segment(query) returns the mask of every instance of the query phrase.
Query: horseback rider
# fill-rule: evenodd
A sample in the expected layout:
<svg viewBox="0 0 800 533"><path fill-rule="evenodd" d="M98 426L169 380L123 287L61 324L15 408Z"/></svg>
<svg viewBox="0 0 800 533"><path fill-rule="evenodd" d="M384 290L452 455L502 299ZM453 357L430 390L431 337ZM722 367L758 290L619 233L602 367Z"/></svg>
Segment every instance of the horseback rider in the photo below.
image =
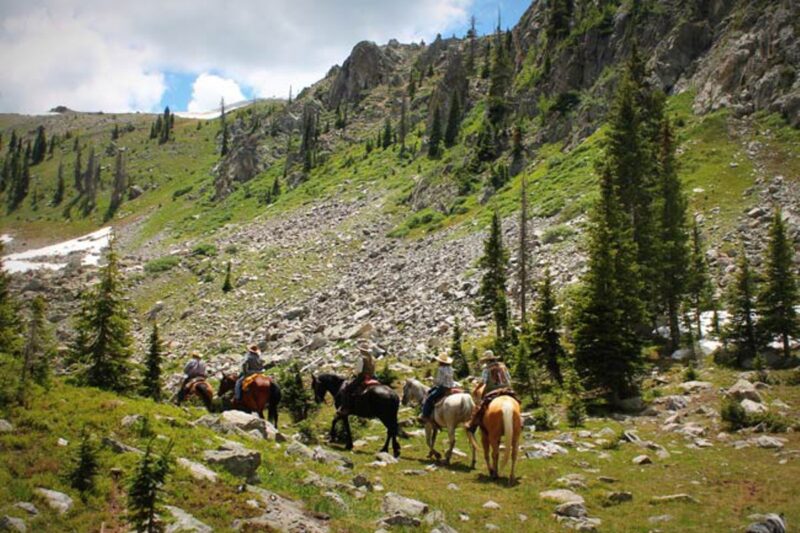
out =
<svg viewBox="0 0 800 533"><path fill-rule="evenodd" d="M374 351L373 347L367 342L360 342L357 346L359 353L359 357L356 361L354 368L354 377L344 387L342 396L343 400L340 410L343 413L351 408L354 398L365 389L364 385L366 381L373 378L375 374L375 363L373 355Z"/></svg>
<svg viewBox="0 0 800 533"><path fill-rule="evenodd" d="M236 382L234 390L234 397L236 401L242 401L242 386L245 378L253 374L260 373L264 371L264 363L261 357L261 351L257 344L253 344L249 346L242 363L242 370Z"/></svg>
<svg viewBox="0 0 800 533"><path fill-rule="evenodd" d="M190 360L185 365L183 370L184 376L178 392L178 403L182 402L185 398L187 384L194 378L206 378L206 368L199 351L192 351L190 354Z"/></svg>
<svg viewBox="0 0 800 533"><path fill-rule="evenodd" d="M439 363L433 386L429 391L422 406L422 419L423 423L429 422L433 413L434 407L437 401L448 393L449 390L455 386L452 365L453 359L444 355L440 355L434 359Z"/></svg>
<svg viewBox="0 0 800 533"><path fill-rule="evenodd" d="M506 394L516 398L515 394L511 388L511 378L509 370L503 362L490 350L486 350L480 362L485 364L481 378L480 383L476 389L483 384L482 400L480 406L474 414L468 426L469 430L474 432L476 428L480 425L484 413L489 404L494 399L499 395Z"/></svg>

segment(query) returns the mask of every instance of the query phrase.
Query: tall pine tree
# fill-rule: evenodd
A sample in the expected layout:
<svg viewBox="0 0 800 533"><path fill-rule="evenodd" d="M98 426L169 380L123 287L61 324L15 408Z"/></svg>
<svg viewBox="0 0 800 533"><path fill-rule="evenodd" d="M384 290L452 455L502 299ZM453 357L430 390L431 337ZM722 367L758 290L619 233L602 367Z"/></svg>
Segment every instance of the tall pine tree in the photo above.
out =
<svg viewBox="0 0 800 533"><path fill-rule="evenodd" d="M503 336L508 317L507 308L507 302L505 297L506 289L506 271L508 260L508 253L503 244L502 233L502 226L499 214L495 209L493 214L489 232L484 243L484 253L478 262L479 266L484 272L481 280L479 292L479 305L482 312L493 314L496 321L498 339Z"/></svg>
<svg viewBox="0 0 800 533"><path fill-rule="evenodd" d="M437 106L434 112L428 146L428 156L431 158L437 158L440 154L440 147L442 139L442 132L440 110Z"/></svg>
<svg viewBox="0 0 800 533"><path fill-rule="evenodd" d="M36 295L31 301L30 317L26 334L25 345L22 352L23 358L17 398L19 405L25 405L30 386L30 381L42 386L47 386L49 379L49 364L53 354L53 346L45 315L46 309L45 299L40 295Z"/></svg>
<svg viewBox="0 0 800 533"><path fill-rule="evenodd" d="M754 359L757 354L757 343L755 317L755 305L756 285L745 250L742 244L737 261L737 267L735 279L731 285L728 297L728 313L729 321L724 331L725 340L732 345L738 366L742 368L745 360L749 358Z"/></svg>
<svg viewBox="0 0 800 533"><path fill-rule="evenodd" d="M160 338L158 324L154 320L149 342L149 348L145 360L145 366L141 386L141 392L143 396L148 397L156 401L161 401L162 389L161 366L163 355L163 344Z"/></svg>
<svg viewBox="0 0 800 533"><path fill-rule="evenodd" d="M166 479L172 468L172 461L171 457L172 441L157 458L153 452L153 439L151 439L136 469L128 490L128 521L137 532L158 533L163 529L157 518Z"/></svg>
<svg viewBox="0 0 800 533"><path fill-rule="evenodd" d="M660 267L660 293L661 304L666 312L669 326L671 351L677 350L680 343L680 307L687 289L687 269L688 265L687 248L686 216L687 204L675 166L674 154L675 150L672 132L669 122L666 118L662 126L660 147L658 160L659 166L659 191L661 210L659 224L660 228L659 253L661 258Z"/></svg>
<svg viewBox="0 0 800 533"><path fill-rule="evenodd" d="M444 145L449 148L455 145L458 137L460 123L461 119L459 102L457 92L452 95L447 123L444 136Z"/></svg>
<svg viewBox="0 0 800 533"><path fill-rule="evenodd" d="M764 263L765 264L764 283L758 299L758 307L760 316L759 329L766 341L779 336L782 344L784 357L788 359L791 355L790 346L790 337L797 337L800 333L800 324L795 308L800 302L795 274L793 270L793 258L796 247L787 234L781 210L776 209L769 231L769 240Z"/></svg>
<svg viewBox="0 0 800 533"><path fill-rule="evenodd" d="M590 229L589 269L583 280L582 294L577 303L574 328L575 362L577 370L590 386L605 389L614 401L633 395L637 390L636 377L641 365L641 341L636 326L642 323L643 312L640 294L635 247L627 221L620 208L620 203L609 168L606 167L601 177L601 196L592 214Z"/></svg>
<svg viewBox="0 0 800 533"><path fill-rule="evenodd" d="M530 336L530 347L532 356L540 361L547 369L552 379L560 385L564 382L561 367L561 363L564 356L564 352L560 339L560 320L558 315L550 270L547 268L538 290L538 302L533 319Z"/></svg>
<svg viewBox="0 0 800 533"><path fill-rule="evenodd" d="M693 222L687 273L687 291L690 303L694 313L693 317L698 336L702 339L701 314L707 305L711 297L711 283L708 271L708 266L700 228L695 218Z"/></svg>
<svg viewBox="0 0 800 533"><path fill-rule="evenodd" d="M228 131L225 112L224 97L220 104L221 113L220 117L221 125L221 133L222 137L221 142L221 154L223 157L227 155L228 151Z"/></svg>
<svg viewBox="0 0 800 533"><path fill-rule="evenodd" d="M78 325L77 338L82 339L85 344L77 347L84 352L77 355L83 364L82 381L87 385L118 392L127 392L131 386L131 371L132 341L117 256L111 242L106 258L108 263L101 269L99 283L87 294L84 309Z"/></svg>
<svg viewBox="0 0 800 533"><path fill-rule="evenodd" d="M56 206L60 205L64 198L65 192L65 185L63 173L63 161L60 160L57 173L57 181L53 196L51 200L51 206Z"/></svg>

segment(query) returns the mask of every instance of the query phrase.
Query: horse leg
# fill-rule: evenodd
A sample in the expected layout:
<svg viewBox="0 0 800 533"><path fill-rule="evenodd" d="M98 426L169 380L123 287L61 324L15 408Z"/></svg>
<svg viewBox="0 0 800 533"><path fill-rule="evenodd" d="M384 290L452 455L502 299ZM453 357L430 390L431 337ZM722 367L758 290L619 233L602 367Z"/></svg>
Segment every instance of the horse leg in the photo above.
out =
<svg viewBox="0 0 800 533"><path fill-rule="evenodd" d="M494 478L494 473L490 462L489 453L489 437L486 431L481 427L481 438L484 457L489 475Z"/></svg>
<svg viewBox="0 0 800 533"><path fill-rule="evenodd" d="M335 442L335 431L336 425L339 419L339 415L335 415L333 418L329 436L329 441L331 442Z"/></svg>
<svg viewBox="0 0 800 533"><path fill-rule="evenodd" d="M345 447L348 451L353 449L353 444L351 430L349 422L349 418L346 414L343 419L345 427L346 433L346 445Z"/></svg>
<svg viewBox="0 0 800 533"><path fill-rule="evenodd" d="M491 438L492 457L493 469L493 477L496 478L499 476L498 466L500 441L500 436L498 435Z"/></svg>
<svg viewBox="0 0 800 533"><path fill-rule="evenodd" d="M476 459L477 443L474 435L465 425L465 431L467 435L468 441L471 448L471 469L474 469L476 464Z"/></svg>
<svg viewBox="0 0 800 533"><path fill-rule="evenodd" d="M449 465L455 444L456 437L455 434L455 424L449 424L447 429L448 433L449 444L448 449L445 455L445 464Z"/></svg>

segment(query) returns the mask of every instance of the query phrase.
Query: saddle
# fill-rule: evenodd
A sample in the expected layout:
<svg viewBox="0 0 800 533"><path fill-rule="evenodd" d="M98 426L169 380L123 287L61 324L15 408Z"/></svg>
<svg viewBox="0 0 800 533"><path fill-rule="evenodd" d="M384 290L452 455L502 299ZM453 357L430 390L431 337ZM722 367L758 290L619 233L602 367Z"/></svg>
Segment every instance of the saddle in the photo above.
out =
<svg viewBox="0 0 800 533"><path fill-rule="evenodd" d="M373 377L368 377L363 380L362 383L364 390L371 387L376 386L381 384L378 380Z"/></svg>
<svg viewBox="0 0 800 533"><path fill-rule="evenodd" d="M435 402L434 406L437 407L449 396L455 394L459 394L464 392L463 388L457 387L454 387L447 389L444 395L443 395Z"/></svg>
<svg viewBox="0 0 800 533"><path fill-rule="evenodd" d="M492 401L497 398L501 396L510 396L519 403L521 403L519 398L513 389L507 387L503 388L497 389L483 396L482 401L482 405L488 405Z"/></svg>
<svg viewBox="0 0 800 533"><path fill-rule="evenodd" d="M196 376L191 378L187 381L186 382L183 387L185 390L189 390L197 384L201 382L206 382L206 378L202 376Z"/></svg>
<svg viewBox="0 0 800 533"><path fill-rule="evenodd" d="M242 392L246 391L255 379L259 377L266 378L269 382L270 378L262 373L255 373L249 375L245 377L242 383Z"/></svg>

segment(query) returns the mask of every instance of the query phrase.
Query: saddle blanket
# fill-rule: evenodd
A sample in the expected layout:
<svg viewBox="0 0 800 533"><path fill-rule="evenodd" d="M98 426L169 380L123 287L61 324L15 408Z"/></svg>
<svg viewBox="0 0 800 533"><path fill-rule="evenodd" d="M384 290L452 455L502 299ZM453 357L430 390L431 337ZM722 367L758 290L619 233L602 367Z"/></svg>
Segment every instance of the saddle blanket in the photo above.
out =
<svg viewBox="0 0 800 533"><path fill-rule="evenodd" d="M260 373L257 373L246 376L242 383L242 390L244 391L248 389L248 388L257 377L261 377L266 379L269 381L270 378Z"/></svg>

